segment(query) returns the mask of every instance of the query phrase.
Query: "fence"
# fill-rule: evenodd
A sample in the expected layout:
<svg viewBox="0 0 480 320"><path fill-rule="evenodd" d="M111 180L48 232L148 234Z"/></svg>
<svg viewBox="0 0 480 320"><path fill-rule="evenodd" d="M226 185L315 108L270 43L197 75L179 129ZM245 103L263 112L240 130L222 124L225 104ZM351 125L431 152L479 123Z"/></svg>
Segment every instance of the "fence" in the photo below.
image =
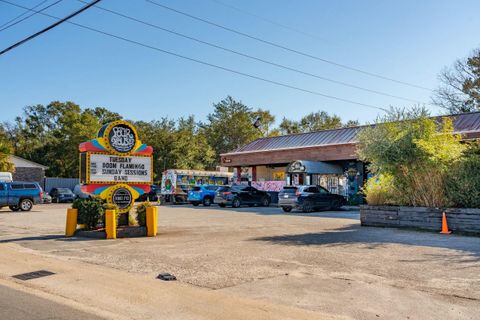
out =
<svg viewBox="0 0 480 320"><path fill-rule="evenodd" d="M74 189L75 185L79 184L79 179L77 178L62 178L46 177L44 183L45 188L43 189L47 192L50 192L52 188L68 188L72 190Z"/></svg>

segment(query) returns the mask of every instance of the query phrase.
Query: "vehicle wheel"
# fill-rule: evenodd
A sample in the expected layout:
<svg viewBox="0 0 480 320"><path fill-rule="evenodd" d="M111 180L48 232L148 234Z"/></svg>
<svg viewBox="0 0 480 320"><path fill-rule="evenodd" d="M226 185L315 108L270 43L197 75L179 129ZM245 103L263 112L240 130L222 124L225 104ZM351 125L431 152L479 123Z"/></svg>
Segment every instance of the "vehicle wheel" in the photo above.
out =
<svg viewBox="0 0 480 320"><path fill-rule="evenodd" d="M22 199L19 205L19 206L22 211L30 211L33 207L33 202L29 199Z"/></svg>
<svg viewBox="0 0 480 320"><path fill-rule="evenodd" d="M313 203L312 205L311 201L307 200L305 201L304 202L304 203L302 207L302 211L306 213L314 212L313 211Z"/></svg>
<svg viewBox="0 0 480 320"><path fill-rule="evenodd" d="M222 208L225 208L226 206L226 204L222 203L221 203L218 205Z"/></svg>
<svg viewBox="0 0 480 320"><path fill-rule="evenodd" d="M192 205L195 206L199 206L199 203L197 202L192 202Z"/></svg>
<svg viewBox="0 0 480 320"><path fill-rule="evenodd" d="M240 199L236 198L234 199L233 199L232 203L232 207L235 208L239 208L241 204Z"/></svg>
<svg viewBox="0 0 480 320"><path fill-rule="evenodd" d="M292 211L292 207L282 207L283 211L286 212L291 212Z"/></svg>
<svg viewBox="0 0 480 320"><path fill-rule="evenodd" d="M10 210L15 212L20 210L20 207L18 206L9 206Z"/></svg>
<svg viewBox="0 0 480 320"><path fill-rule="evenodd" d="M261 202L261 205L264 207L268 207L270 204L270 199L269 201L268 197L264 197Z"/></svg>
<svg viewBox="0 0 480 320"><path fill-rule="evenodd" d="M203 200L203 205L206 206L210 206L212 203L212 201L210 197L205 197Z"/></svg>

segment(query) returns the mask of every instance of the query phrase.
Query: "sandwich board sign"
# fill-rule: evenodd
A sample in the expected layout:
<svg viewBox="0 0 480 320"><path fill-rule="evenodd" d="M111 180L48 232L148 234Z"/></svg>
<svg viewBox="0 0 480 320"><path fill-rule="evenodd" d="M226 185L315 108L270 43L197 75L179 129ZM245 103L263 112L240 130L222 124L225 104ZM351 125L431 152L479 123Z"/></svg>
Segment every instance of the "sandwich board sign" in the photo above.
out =
<svg viewBox="0 0 480 320"><path fill-rule="evenodd" d="M144 193L148 193L153 182L153 148L142 143L134 126L129 122L121 120L108 123L101 127L95 139L79 144L80 158L80 180L82 191L95 195L105 200L110 204L115 204L118 208L119 213L126 213L133 207L135 199Z"/></svg>

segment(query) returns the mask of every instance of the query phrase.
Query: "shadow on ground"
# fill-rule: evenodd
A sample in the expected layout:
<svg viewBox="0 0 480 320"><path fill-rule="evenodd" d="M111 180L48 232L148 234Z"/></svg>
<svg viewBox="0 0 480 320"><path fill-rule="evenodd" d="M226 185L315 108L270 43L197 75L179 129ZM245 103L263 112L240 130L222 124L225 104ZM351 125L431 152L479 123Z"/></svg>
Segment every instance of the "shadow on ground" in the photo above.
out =
<svg viewBox="0 0 480 320"><path fill-rule="evenodd" d="M86 241L99 240L94 238L78 237L68 237L68 238L63 235L43 235L41 236L34 236L24 237L9 239L4 239L0 240L0 243L25 242L23 241L40 241L44 240L48 241L49 240L62 241L69 242Z"/></svg>
<svg viewBox="0 0 480 320"><path fill-rule="evenodd" d="M388 228L361 227L360 225L351 225L346 227L317 233L294 234L254 238L249 241L258 241L269 242L273 244L304 246L339 246L353 244L363 244L369 249L373 249L390 244L400 244L414 246L419 246L441 248L463 251L475 257L476 261L480 261L480 238L454 235L443 235L427 232L403 230Z"/></svg>
<svg viewBox="0 0 480 320"><path fill-rule="evenodd" d="M223 208L216 205L211 206L207 207L201 205L196 207L186 204L188 205L168 205L168 207L175 208L182 208L188 207L189 209L198 210L224 211L229 211L241 213L254 213L258 215L273 216L271 215L292 216L315 217L322 217L344 219L350 219L359 221L359 212L342 209L334 211L325 210L323 211L318 211L310 213L305 213L301 211L296 210L288 213L284 212L280 207L273 206L265 207L252 206L252 207L247 206L238 208L228 207Z"/></svg>

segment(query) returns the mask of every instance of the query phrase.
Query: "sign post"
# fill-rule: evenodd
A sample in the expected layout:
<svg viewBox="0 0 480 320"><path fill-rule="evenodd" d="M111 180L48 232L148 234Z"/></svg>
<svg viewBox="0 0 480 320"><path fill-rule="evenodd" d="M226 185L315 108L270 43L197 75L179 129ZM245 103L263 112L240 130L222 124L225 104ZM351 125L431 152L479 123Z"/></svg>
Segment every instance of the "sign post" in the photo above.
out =
<svg viewBox="0 0 480 320"><path fill-rule="evenodd" d="M80 157L80 181L82 185L82 191L89 193L104 199L107 203L116 205L119 213L123 214L124 218L119 220L124 223L128 223L128 213L134 205L134 201L142 194L150 191L150 187L153 182L153 149L140 141L135 127L127 121L119 120L103 125L97 134L97 138L83 143L79 145Z"/></svg>

